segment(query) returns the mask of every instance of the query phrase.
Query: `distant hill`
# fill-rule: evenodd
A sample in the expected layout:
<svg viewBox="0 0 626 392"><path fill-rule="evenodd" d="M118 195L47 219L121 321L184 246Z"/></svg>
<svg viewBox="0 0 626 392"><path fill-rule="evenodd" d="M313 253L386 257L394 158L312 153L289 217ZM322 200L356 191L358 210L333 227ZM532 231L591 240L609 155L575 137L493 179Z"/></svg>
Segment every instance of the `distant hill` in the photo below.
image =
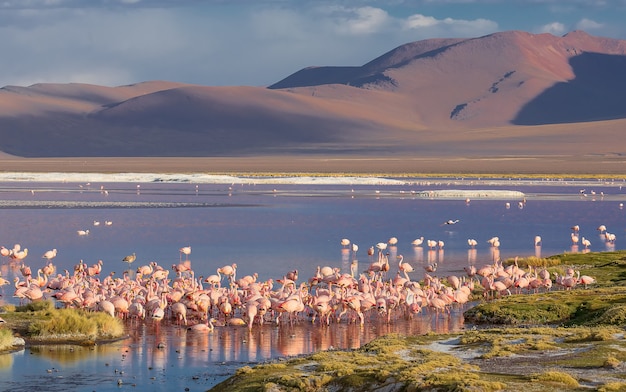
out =
<svg viewBox="0 0 626 392"><path fill-rule="evenodd" d="M268 87L214 87L155 81L111 88L84 84L39 84L27 87L7 86L0 89L0 150L8 154L24 157L180 157L337 154L373 156L390 154L436 156L476 155L576 154L582 150L592 154L626 154L626 138L622 137L626 117L626 41L593 36L578 30L561 37L517 31L508 31L470 39L431 39L403 45L361 66L305 68Z"/></svg>

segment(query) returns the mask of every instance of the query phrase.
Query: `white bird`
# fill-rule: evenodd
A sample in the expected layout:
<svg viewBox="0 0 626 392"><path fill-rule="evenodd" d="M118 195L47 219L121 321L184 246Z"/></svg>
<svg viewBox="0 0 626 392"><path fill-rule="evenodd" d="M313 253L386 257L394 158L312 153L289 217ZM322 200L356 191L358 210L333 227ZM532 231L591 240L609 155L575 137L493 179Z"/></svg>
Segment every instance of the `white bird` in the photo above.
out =
<svg viewBox="0 0 626 392"><path fill-rule="evenodd" d="M191 251L191 246L186 246L179 249L180 254L180 258L182 261L182 254L185 254L186 256L186 260L188 260L188 256L190 255Z"/></svg>
<svg viewBox="0 0 626 392"><path fill-rule="evenodd" d="M100 225L100 221L94 220L93 223L94 226L98 226Z"/></svg>
<svg viewBox="0 0 626 392"><path fill-rule="evenodd" d="M359 248L357 244L353 243L352 246L352 251L355 255L356 254Z"/></svg>
<svg viewBox="0 0 626 392"><path fill-rule="evenodd" d="M589 248L591 245L591 241L584 237L582 237L581 241L582 245L586 248Z"/></svg>
<svg viewBox="0 0 626 392"><path fill-rule="evenodd" d="M541 246L542 239L541 236L537 235L536 235L534 239L534 242L535 246Z"/></svg>
<svg viewBox="0 0 626 392"><path fill-rule="evenodd" d="M424 239L423 235L422 237L418 238L413 241L412 240L412 245L415 246L421 246L423 243Z"/></svg>
<svg viewBox="0 0 626 392"><path fill-rule="evenodd" d="M386 243L381 242L376 244L376 248L380 251L383 251L387 249L388 244Z"/></svg>
<svg viewBox="0 0 626 392"><path fill-rule="evenodd" d="M88 229L86 230L77 230L77 234L80 236L84 236L88 235L90 231Z"/></svg>
<svg viewBox="0 0 626 392"><path fill-rule="evenodd" d="M442 224L446 225L453 225L459 222L459 219L455 219L455 220L450 219L448 220Z"/></svg>
<svg viewBox="0 0 626 392"><path fill-rule="evenodd" d="M43 258L50 260L57 256L57 249L53 249L45 252L42 257Z"/></svg>
<svg viewBox="0 0 626 392"><path fill-rule="evenodd" d="M345 247L349 246L351 242L350 241L350 240L346 238L342 238L344 239L341 239L340 244L344 247Z"/></svg>
<svg viewBox="0 0 626 392"><path fill-rule="evenodd" d="M607 229L605 225L602 225L598 226L597 230L600 231L600 234L604 234L604 231L605 233Z"/></svg>
<svg viewBox="0 0 626 392"><path fill-rule="evenodd" d="M468 239L468 244L471 248L475 248L477 244L477 240L473 239Z"/></svg>
<svg viewBox="0 0 626 392"><path fill-rule="evenodd" d="M134 252L130 255L126 256L121 260L124 262L128 263L129 265L136 260L136 255Z"/></svg>

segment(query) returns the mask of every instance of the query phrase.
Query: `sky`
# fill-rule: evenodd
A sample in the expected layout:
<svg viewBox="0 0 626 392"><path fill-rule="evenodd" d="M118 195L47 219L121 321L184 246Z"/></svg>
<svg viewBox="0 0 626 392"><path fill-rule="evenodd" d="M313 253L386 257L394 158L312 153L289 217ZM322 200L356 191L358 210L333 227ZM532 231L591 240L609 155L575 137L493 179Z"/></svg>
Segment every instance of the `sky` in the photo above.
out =
<svg viewBox="0 0 626 392"><path fill-rule="evenodd" d="M115 87L147 81L162 80L212 86L265 86L270 85L307 66L359 66L405 43L432 38L464 38L477 37L500 31L519 30L535 33L549 33L559 36L574 30L583 30L592 35L626 39L626 0L341 0L337 1L315 0L0 0L0 85L29 86L36 83L85 83Z"/></svg>

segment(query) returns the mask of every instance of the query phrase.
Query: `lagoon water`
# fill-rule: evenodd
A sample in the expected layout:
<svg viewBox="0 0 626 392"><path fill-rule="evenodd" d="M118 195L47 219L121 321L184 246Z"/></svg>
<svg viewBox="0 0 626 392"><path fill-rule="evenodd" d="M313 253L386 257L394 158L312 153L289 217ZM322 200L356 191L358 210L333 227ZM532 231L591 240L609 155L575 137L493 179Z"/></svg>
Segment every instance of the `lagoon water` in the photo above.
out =
<svg viewBox="0 0 626 392"><path fill-rule="evenodd" d="M3 257L0 267L3 278L21 277L19 269L23 261L35 271L45 265L44 252L55 247L59 253L53 261L58 271L71 270L81 260L90 265L103 260L102 277L114 272L117 277L130 267L121 260L133 252L138 256L130 270L153 261L168 268L186 256L179 254L180 247L191 246L190 260L196 275L208 276L221 266L236 263L238 276L259 273L259 280L276 279L297 268L302 282L314 274L317 266L333 266L347 273L353 259L358 260L359 271L365 271L372 260L366 249L396 236L398 245L387 248L391 256L401 255L416 268L411 277L417 281L424 277L424 264L438 263L437 276L462 275L467 264L483 265L500 258L536 256L543 257L560 253L624 249L626 191L621 180L566 181L513 179L497 180L465 179L290 179L215 179L161 176L124 178L94 177L87 182L74 179L15 177L0 182L0 244L10 249L16 244L28 249L28 256L20 263ZM432 331L457 331L464 328L462 309L455 309L450 317L425 313L410 321L395 320L391 325L372 319L362 328L351 323L322 328L305 323L277 326L270 323L249 332L245 328L219 327L210 334L197 334L167 323L128 325L128 339L92 347L62 346L36 346L0 357L0 391L17 391L39 389L64 391L171 390L205 391L246 364L333 348L356 348L379 335L391 332L417 334ZM591 240L590 249L572 243L570 235L573 225L580 225L580 236ZM420 238L445 241L442 249L412 246L411 241ZM616 242L608 244L596 229L600 224L616 235ZM16 303L11 286L2 286L3 302ZM356 255L339 244L343 237L360 246ZM498 235L501 245L499 249L491 248L486 240ZM446 198L436 191L453 189L460 191ZM495 190L520 192L524 195L489 193ZM478 243L475 249L468 248L467 239L474 238ZM534 247L534 236L542 236L542 246ZM482 190L467 200L464 191ZM443 224L449 219L460 220L454 225ZM89 235L78 235L78 230L89 230Z"/></svg>

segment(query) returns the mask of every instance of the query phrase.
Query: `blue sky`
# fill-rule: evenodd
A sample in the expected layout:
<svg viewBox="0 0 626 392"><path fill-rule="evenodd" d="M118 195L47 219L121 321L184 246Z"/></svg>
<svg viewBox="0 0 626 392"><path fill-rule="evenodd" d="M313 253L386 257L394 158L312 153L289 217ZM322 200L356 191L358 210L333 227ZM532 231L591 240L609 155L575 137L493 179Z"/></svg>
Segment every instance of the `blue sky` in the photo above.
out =
<svg viewBox="0 0 626 392"><path fill-rule="evenodd" d="M593 35L626 39L626 0L368 0L336 1L314 0L2 0L0 4L0 86L11 85L27 86L36 83L64 83L73 82L115 86L154 80L164 80L214 86L231 85L265 86L274 83L304 67L326 65L361 65L404 43L436 37L476 37L499 31L514 30L561 35L578 28Z"/></svg>

